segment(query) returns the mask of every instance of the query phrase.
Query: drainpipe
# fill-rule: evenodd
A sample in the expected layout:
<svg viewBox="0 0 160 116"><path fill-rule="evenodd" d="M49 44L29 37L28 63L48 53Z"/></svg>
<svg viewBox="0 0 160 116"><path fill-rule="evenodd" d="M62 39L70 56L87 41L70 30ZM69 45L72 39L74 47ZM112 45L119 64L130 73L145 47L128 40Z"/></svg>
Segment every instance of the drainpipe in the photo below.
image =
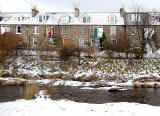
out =
<svg viewBox="0 0 160 116"><path fill-rule="evenodd" d="M29 31L28 26L27 24L26 28L27 34L27 48L29 46L30 48L30 40L28 34L28 29Z"/></svg>

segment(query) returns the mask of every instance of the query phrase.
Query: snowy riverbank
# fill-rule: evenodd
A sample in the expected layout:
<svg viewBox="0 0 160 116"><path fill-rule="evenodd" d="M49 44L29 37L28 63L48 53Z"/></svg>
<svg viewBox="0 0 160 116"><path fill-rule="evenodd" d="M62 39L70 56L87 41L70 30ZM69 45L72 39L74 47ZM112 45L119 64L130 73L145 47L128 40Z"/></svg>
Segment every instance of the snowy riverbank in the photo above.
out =
<svg viewBox="0 0 160 116"><path fill-rule="evenodd" d="M138 116L150 116L154 114L156 115L160 114L160 107L157 107L143 104L133 103L115 103L95 104L81 103L65 100L55 101L48 99L40 98L38 98L34 100L19 100L11 102L0 103L0 116L54 116L92 116Z"/></svg>

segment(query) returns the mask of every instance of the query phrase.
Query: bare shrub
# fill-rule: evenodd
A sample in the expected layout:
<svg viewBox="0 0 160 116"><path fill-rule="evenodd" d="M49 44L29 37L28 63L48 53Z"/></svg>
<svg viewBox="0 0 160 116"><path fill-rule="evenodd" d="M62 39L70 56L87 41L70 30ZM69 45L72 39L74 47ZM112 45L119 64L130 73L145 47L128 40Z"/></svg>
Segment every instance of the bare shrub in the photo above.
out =
<svg viewBox="0 0 160 116"><path fill-rule="evenodd" d="M39 92L39 86L35 83L28 83L26 84L25 97L26 100L34 99L35 98L35 94Z"/></svg>
<svg viewBox="0 0 160 116"><path fill-rule="evenodd" d="M80 56L80 52L79 54L80 50L78 48L77 44L71 39L70 38L66 38L65 40L64 38L63 48L59 50L59 56L60 60L66 61L72 56L74 56L74 53L77 52L78 54L78 56Z"/></svg>
<svg viewBox="0 0 160 116"><path fill-rule="evenodd" d="M46 89L47 89L46 93L48 96L49 94L52 100L53 98L54 90L52 86L48 85L46 85Z"/></svg>
<svg viewBox="0 0 160 116"><path fill-rule="evenodd" d="M95 50L92 46L91 48L85 49L82 51L88 55L88 57L91 57L95 52Z"/></svg>
<svg viewBox="0 0 160 116"><path fill-rule="evenodd" d="M23 38L13 33L9 32L8 32L6 33L5 33L1 35L0 36L0 63L5 63L6 59L9 55L13 55L13 53L17 53L17 50L21 49L20 48L25 46L25 43Z"/></svg>

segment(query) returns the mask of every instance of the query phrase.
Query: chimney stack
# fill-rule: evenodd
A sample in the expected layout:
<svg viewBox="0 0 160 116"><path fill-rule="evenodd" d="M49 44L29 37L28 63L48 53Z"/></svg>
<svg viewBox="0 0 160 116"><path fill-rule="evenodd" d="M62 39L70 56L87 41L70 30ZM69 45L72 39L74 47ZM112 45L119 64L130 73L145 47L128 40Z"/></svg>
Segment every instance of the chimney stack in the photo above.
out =
<svg viewBox="0 0 160 116"><path fill-rule="evenodd" d="M75 17L78 17L80 12L79 9L80 8L74 8L74 11Z"/></svg>
<svg viewBox="0 0 160 116"><path fill-rule="evenodd" d="M78 7L80 5L78 3L74 3L74 15L75 17L79 17L79 15L80 11Z"/></svg>
<svg viewBox="0 0 160 116"><path fill-rule="evenodd" d="M32 7L32 17L35 17L38 13L39 12L36 6L34 4Z"/></svg>
<svg viewBox="0 0 160 116"><path fill-rule="evenodd" d="M124 17L125 13L125 12L124 8L120 8L120 16L123 17Z"/></svg>

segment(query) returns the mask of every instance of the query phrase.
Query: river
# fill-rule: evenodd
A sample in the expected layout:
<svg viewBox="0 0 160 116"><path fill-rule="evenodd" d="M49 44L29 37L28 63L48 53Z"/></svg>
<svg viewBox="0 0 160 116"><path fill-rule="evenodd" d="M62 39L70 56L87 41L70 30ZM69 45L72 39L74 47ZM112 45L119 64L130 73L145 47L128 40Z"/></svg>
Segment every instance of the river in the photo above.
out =
<svg viewBox="0 0 160 116"><path fill-rule="evenodd" d="M109 92L105 90L88 90L80 89L80 87L54 87L54 95L53 95L55 100L60 99L65 99L72 100L77 102L92 103L98 103L96 104L115 102L134 102L139 103L148 104L156 106L160 106L160 89L148 88L144 88L132 89L127 91ZM15 100L19 99L24 98L22 94L23 93L24 93L25 88L21 86L0 86L0 102L14 101Z"/></svg>

